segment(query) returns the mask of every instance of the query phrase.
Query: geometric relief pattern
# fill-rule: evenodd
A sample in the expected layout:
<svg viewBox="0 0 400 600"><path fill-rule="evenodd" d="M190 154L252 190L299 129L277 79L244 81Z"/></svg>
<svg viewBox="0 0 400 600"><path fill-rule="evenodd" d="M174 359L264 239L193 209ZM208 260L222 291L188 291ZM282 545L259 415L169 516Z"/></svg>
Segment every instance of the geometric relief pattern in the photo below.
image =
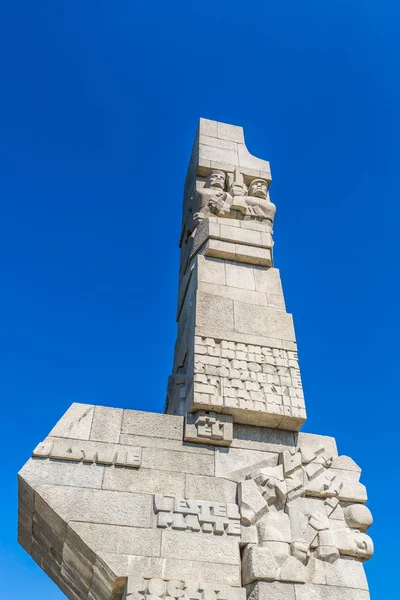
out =
<svg viewBox="0 0 400 600"><path fill-rule="evenodd" d="M194 390L196 402L239 409L267 412L276 415L306 418L304 399L297 352L270 347L239 343L195 336L195 361Z"/></svg>
<svg viewBox="0 0 400 600"><path fill-rule="evenodd" d="M303 583L307 581L307 568L314 560L335 563L341 555L353 557L362 561L369 559L373 553L372 539L364 532L373 521L369 509L362 504L341 503L345 483L342 479L340 470L330 469L332 460L322 447L316 451L297 450L280 452L278 465L257 467L239 485L239 502L244 528L242 542L248 542L243 555L243 580L244 586L256 580L282 581Z"/></svg>

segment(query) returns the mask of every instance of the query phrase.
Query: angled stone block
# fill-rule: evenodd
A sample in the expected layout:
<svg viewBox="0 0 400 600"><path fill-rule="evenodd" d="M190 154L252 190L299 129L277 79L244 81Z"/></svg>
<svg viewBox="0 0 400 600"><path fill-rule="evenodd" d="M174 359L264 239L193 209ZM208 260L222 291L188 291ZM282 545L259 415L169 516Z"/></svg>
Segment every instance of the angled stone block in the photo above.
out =
<svg viewBox="0 0 400 600"><path fill-rule="evenodd" d="M57 460L44 459L38 458L31 458L20 471L20 476L34 488L39 483L44 483L65 486L69 486L100 489L104 474L104 466L92 463L74 462L69 462L65 463Z"/></svg>
<svg viewBox="0 0 400 600"><path fill-rule="evenodd" d="M183 418L178 416L165 415L140 411L129 410L125 410L123 415L122 422L121 433L142 436L164 438L171 440L177 440L181 441L183 436Z"/></svg>
<svg viewBox="0 0 400 600"><path fill-rule="evenodd" d="M76 439L83 440L89 440L94 413L94 406L76 403L73 403L67 411L54 427L49 434L50 436Z"/></svg>
<svg viewBox="0 0 400 600"><path fill-rule="evenodd" d="M223 478L186 474L186 483L184 497L190 499L200 498L204 500L225 502L230 503L236 503L237 486L235 482Z"/></svg>
<svg viewBox="0 0 400 600"><path fill-rule="evenodd" d="M160 557L161 537L161 531L156 529L149 529L127 526L82 522L70 521L68 526L82 541L82 542L96 554L109 551L112 547L117 554L130 554L139 556L156 557Z"/></svg>
<svg viewBox="0 0 400 600"><path fill-rule="evenodd" d="M83 488L50 485L42 484L36 493L59 515L64 522L79 521L129 526L134 527L151 527L151 513L152 499L149 495Z"/></svg>
<svg viewBox="0 0 400 600"><path fill-rule="evenodd" d="M363 565L364 564L359 561L349 557L342 557L333 564L325 563L325 569L327 585L334 586L339 586L349 588L354 588L361 590L368 591L368 585Z"/></svg>
<svg viewBox="0 0 400 600"><path fill-rule="evenodd" d="M100 406L95 406L90 436L90 440L97 441L102 441L112 443L119 443L121 430L123 410L119 409Z"/></svg>
<svg viewBox="0 0 400 600"><path fill-rule="evenodd" d="M213 563L240 565L240 559L238 543L235 537L225 536L222 538L214 536L204 535L196 535L191 532L181 531L166 530L162 532L161 555L162 558L197 561Z"/></svg>
<svg viewBox="0 0 400 600"><path fill-rule="evenodd" d="M237 587L241 587L240 566L234 564L211 562L196 560L187 560L164 558L153 558L119 554L110 554L102 553L101 558L107 564L110 571L117 580L123 577L130 576L138 577L139 573L144 578L159 578L195 581L201 581L205 583L216 583L230 585Z"/></svg>
<svg viewBox="0 0 400 600"><path fill-rule="evenodd" d="M164 471L190 473L192 474L214 476L214 453L212 452L205 454L198 454L191 452L181 452L173 450L168 450L143 447L142 460L142 467L149 469L156 469Z"/></svg>
<svg viewBox="0 0 400 600"><path fill-rule="evenodd" d="M185 474L177 472L167 472L154 469L141 469L133 472L129 470L111 466L105 469L104 476L102 483L102 488L108 490L143 493L159 493L185 496Z"/></svg>
<svg viewBox="0 0 400 600"><path fill-rule="evenodd" d="M370 595L368 591L338 586L322 585L299 585L295 584L295 588L296 600L370 600Z"/></svg>
<svg viewBox="0 0 400 600"><path fill-rule="evenodd" d="M285 583L278 583L256 582L246 586L246 591L248 600L297 600L297 596L295 596L295 587L293 584Z"/></svg>

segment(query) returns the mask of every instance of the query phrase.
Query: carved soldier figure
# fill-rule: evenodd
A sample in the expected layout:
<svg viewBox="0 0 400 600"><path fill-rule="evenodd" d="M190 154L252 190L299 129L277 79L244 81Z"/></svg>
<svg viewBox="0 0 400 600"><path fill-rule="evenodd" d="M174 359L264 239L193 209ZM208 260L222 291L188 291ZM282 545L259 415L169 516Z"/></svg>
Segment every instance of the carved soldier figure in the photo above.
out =
<svg viewBox="0 0 400 600"><path fill-rule="evenodd" d="M244 217L248 217L269 222L270 226L272 226L276 210L275 205L269 200L268 187L267 182L261 179L255 179L251 181L248 190L248 195L240 195L240 189L244 190L244 185L240 186L236 182L232 184L233 200L231 209L240 211Z"/></svg>
<svg viewBox="0 0 400 600"><path fill-rule="evenodd" d="M231 195L225 191L226 179L226 173L221 170L211 170L207 176L205 184L203 188L197 192L199 199L197 203L198 209L193 218L195 228L200 221L212 215L225 216L229 213L232 201Z"/></svg>

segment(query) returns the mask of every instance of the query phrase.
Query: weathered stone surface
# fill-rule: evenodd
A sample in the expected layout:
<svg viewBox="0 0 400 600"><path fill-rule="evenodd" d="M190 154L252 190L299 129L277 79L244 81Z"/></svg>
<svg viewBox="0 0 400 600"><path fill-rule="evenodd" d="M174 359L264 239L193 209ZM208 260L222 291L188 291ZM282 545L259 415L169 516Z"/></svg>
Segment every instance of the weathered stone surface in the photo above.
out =
<svg viewBox="0 0 400 600"><path fill-rule="evenodd" d="M113 491L50 485L42 484L36 492L65 522L73 521L80 521L137 527L151 527L152 500L150 495L127 493Z"/></svg>
<svg viewBox="0 0 400 600"><path fill-rule="evenodd" d="M89 440L94 413L94 406L84 404L74 403L71 406L50 432L48 436L85 440Z"/></svg>
<svg viewBox="0 0 400 600"><path fill-rule="evenodd" d="M175 579L195 581L201 581L207 583L218 583L241 587L240 566L233 564L191 560L186 560L163 558L155 558L118 554L111 554L101 553L101 559L105 561L116 577L125 577L130 575L137 576L140 572L142 577L149 578L157 577L158 578Z"/></svg>
<svg viewBox="0 0 400 600"><path fill-rule="evenodd" d="M359 504L351 504L344 509L344 517L346 522L349 527L357 529L361 531L365 531L371 526L373 522L373 518L371 513L369 509L365 505Z"/></svg>
<svg viewBox="0 0 400 600"><path fill-rule="evenodd" d="M234 431L233 440L231 446L236 448L240 448L271 452L278 452L290 448L295 447L294 433L290 431L282 431L275 429L257 426L234 424Z"/></svg>
<svg viewBox="0 0 400 600"><path fill-rule="evenodd" d="M333 437L321 435L306 433L299 432L298 434L295 434L296 446L306 450L314 451L320 447L323 446L325 450L324 457L333 456L333 458L338 458L338 453L335 439Z"/></svg>
<svg viewBox="0 0 400 600"><path fill-rule="evenodd" d="M199 282L221 285L226 286L225 261L219 259L207 258L199 255L198 260L198 274Z"/></svg>
<svg viewBox="0 0 400 600"><path fill-rule="evenodd" d="M223 478L213 477L208 477L196 475L186 474L186 484L184 497L190 499L200 498L204 500L228 502L231 503L236 503L236 496L237 486L235 482Z"/></svg>
<svg viewBox="0 0 400 600"><path fill-rule="evenodd" d="M214 475L214 457L213 453L205 454L197 454L190 452L183 452L153 448L143 448L142 461L142 468L155 469L166 471L190 473L200 475Z"/></svg>
<svg viewBox="0 0 400 600"><path fill-rule="evenodd" d="M204 327L210 326L217 321L223 329L234 330L234 325L233 302L231 299L202 292L198 292L196 298L196 325Z"/></svg>
<svg viewBox="0 0 400 600"><path fill-rule="evenodd" d="M295 335L291 315L268 307L255 306L240 302L235 302L235 330L239 332L266 336L295 341Z"/></svg>
<svg viewBox="0 0 400 600"><path fill-rule="evenodd" d="M331 471L343 480L344 484L340 492L340 499L344 501L365 503L367 500L367 494L365 486L359 482L360 472L356 471L348 471L341 469L333 469L332 467Z"/></svg>
<svg viewBox="0 0 400 600"><path fill-rule="evenodd" d="M347 456L342 455L334 459L332 463L332 468L339 469L361 473L361 468L356 464L354 460Z"/></svg>
<svg viewBox="0 0 400 600"><path fill-rule="evenodd" d="M150 529L94 523L69 521L69 526L82 540L86 545L96 553L107 552L112 551L119 554L129 554L141 556L156 557L160 557L161 535L161 531L156 529Z"/></svg>
<svg viewBox="0 0 400 600"><path fill-rule="evenodd" d="M295 596L295 588L293 584L285 583L276 583L256 582L246 586L247 596L248 600L297 600L297 596Z"/></svg>
<svg viewBox="0 0 400 600"><path fill-rule="evenodd" d="M154 469L141 469L134 472L116 467L110 467L105 469L104 476L102 483L102 488L106 490L114 490L127 492L150 493L175 494L185 496L185 474L177 472L167 472Z"/></svg>
<svg viewBox="0 0 400 600"><path fill-rule="evenodd" d="M54 484L60 486L71 486L87 488L96 488L100 489L104 474L104 466L96 464L82 463L64 462L47 459L31 458L20 471L21 477L33 487L40 483Z"/></svg>
<svg viewBox="0 0 400 600"><path fill-rule="evenodd" d="M254 276L254 268L250 266L246 265L239 265L232 262L225 261L226 283L227 286L234 287L245 290L256 290Z"/></svg>
<svg viewBox="0 0 400 600"><path fill-rule="evenodd" d="M207 455L213 454L214 450L212 445L205 444L199 445L198 443L188 442L181 443L183 442L180 440L171 440L164 438L149 437L137 435L121 434L120 440L124 447L131 445L136 446L153 448L171 450L182 452L206 454Z"/></svg>
<svg viewBox="0 0 400 600"><path fill-rule="evenodd" d="M325 569L327 584L333 586L341 586L349 588L354 588L368 591L368 585L365 574L363 564L357 560L349 557L341 557L339 560L332 564L325 562Z"/></svg>
<svg viewBox="0 0 400 600"><path fill-rule="evenodd" d="M121 434L128 434L151 437L158 437L181 441L183 436L183 418L176 416L130 410L125 410L123 416Z"/></svg>
<svg viewBox="0 0 400 600"><path fill-rule="evenodd" d="M199 282L198 289L201 292L207 293L215 296L219 296L242 302L256 305L267 306L268 304L268 299L266 294L251 290L243 289L236 287L230 287L226 285L222 285L211 283L207 283Z"/></svg>
<svg viewBox="0 0 400 600"><path fill-rule="evenodd" d="M190 532L180 531L166 530L162 532L161 556L166 558L199 561L204 561L212 563L240 565L240 561L239 550L237 540L232 536L219 537L207 535L196 535Z"/></svg>
<svg viewBox="0 0 400 600"><path fill-rule="evenodd" d="M224 477L238 482L241 478L237 479L236 473L241 471L246 468L254 469L255 465L263 461L271 462L277 465L278 457L278 453L256 451L254 450L245 450L233 448L226 449L224 448L217 448L215 455L215 473L216 477Z"/></svg>
<svg viewBox="0 0 400 600"><path fill-rule="evenodd" d="M299 585L295 584L295 595L296 600L370 600L370 596L368 591L343 587L324 585Z"/></svg>
<svg viewBox="0 0 400 600"><path fill-rule="evenodd" d="M118 443L120 438L123 410L119 409L99 406L95 406L90 437L90 439L94 441L100 441Z"/></svg>

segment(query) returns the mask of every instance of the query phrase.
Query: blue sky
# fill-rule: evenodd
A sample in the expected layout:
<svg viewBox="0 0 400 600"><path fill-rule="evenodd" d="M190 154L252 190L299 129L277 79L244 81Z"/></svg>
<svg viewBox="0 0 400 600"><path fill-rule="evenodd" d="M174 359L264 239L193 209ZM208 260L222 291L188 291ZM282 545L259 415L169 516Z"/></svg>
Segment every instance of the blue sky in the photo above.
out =
<svg viewBox="0 0 400 600"><path fill-rule="evenodd" d="M288 309L294 313L308 414L305 431L336 436L340 452L352 456L362 467L376 523L371 530L377 553L367 565L372 600L398 600L398 521L396 517L399 407L399 221L400 47L398 2L367 0L304 1L278 0L154 2L74 0L3 0L0 4L0 81L0 250L2 293L0 297L0 386L3 452L1 490L0 576L4 598L54 600L64 597L16 543L16 472L73 401L162 412L166 382L172 363L177 289L178 245L183 181L199 116L244 126L249 151L272 162L271 198L277 206L275 260L281 270Z"/></svg>

